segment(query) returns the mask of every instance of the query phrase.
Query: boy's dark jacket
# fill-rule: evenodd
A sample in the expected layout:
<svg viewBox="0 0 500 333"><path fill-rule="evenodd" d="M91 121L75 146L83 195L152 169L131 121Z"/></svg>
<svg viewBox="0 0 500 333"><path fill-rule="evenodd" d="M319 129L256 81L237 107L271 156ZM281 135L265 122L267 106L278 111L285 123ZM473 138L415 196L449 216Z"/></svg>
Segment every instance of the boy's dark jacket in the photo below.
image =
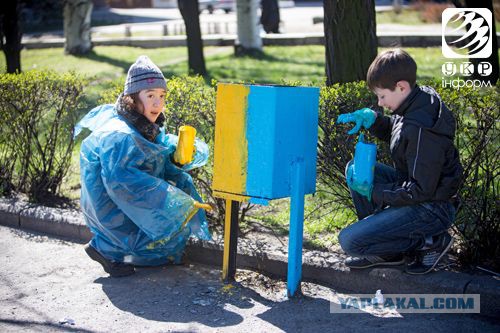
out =
<svg viewBox="0 0 500 333"><path fill-rule="evenodd" d="M456 126L455 118L449 109L445 106L440 97L432 88L416 86L391 117L379 115L369 131L380 139L390 142L390 148L391 156L398 174L398 182L387 184L373 184L372 199L379 208L386 205L395 206L400 206L432 201L447 201L456 194L461 181L463 169L460 162L458 152L453 143Z"/></svg>

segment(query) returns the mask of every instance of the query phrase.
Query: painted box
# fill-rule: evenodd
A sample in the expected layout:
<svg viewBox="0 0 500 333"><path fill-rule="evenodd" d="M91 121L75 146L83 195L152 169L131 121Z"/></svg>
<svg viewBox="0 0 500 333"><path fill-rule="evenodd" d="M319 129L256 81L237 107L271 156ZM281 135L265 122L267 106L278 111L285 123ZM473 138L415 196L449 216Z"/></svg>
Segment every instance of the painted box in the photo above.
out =
<svg viewBox="0 0 500 333"><path fill-rule="evenodd" d="M305 169L304 185L306 194L314 193L316 180L316 158L317 154L319 87L295 87L287 86L231 84L219 83L217 89L213 184L214 196L240 201L250 201L256 203L266 204L268 200L290 196L291 182L290 176L292 164L301 160Z"/></svg>

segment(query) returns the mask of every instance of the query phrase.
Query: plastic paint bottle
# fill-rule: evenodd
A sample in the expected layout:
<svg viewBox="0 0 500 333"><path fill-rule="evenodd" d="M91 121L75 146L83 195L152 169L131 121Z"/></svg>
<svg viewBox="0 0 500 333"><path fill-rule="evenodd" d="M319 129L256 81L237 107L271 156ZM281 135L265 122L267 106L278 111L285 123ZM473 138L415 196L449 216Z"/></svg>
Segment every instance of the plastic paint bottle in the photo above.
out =
<svg viewBox="0 0 500 333"><path fill-rule="evenodd" d="M187 164L191 162L193 158L194 147L194 143L196 134L196 128L189 126L181 126L179 129L179 137L177 146L176 150L174 154L174 160L178 163L182 165Z"/></svg>
<svg viewBox="0 0 500 333"><path fill-rule="evenodd" d="M370 143L365 142L363 134L360 134L358 141L355 148L354 163L353 174L353 178L356 183L362 186L366 186L367 189L371 187L373 183L375 163L376 163L376 152L377 148L376 144Z"/></svg>

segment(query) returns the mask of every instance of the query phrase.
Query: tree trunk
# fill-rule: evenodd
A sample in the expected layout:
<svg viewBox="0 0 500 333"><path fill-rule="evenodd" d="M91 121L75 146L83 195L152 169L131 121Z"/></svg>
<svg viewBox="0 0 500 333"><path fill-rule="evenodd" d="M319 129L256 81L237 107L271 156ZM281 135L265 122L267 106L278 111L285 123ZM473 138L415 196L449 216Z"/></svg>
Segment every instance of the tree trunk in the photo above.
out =
<svg viewBox="0 0 500 333"><path fill-rule="evenodd" d="M402 0L393 0L393 9L394 13L399 14L402 12Z"/></svg>
<svg viewBox="0 0 500 333"><path fill-rule="evenodd" d="M377 52L377 44L374 0L351 1L349 0L324 0L324 19L326 66L327 85L329 86L335 83L365 80L367 71L371 63L376 56Z"/></svg>
<svg viewBox="0 0 500 333"><path fill-rule="evenodd" d="M490 10L492 14L492 54L487 58L473 58L469 60L474 66L475 70L470 79L475 79L491 83L491 85L495 85L499 78L499 68L498 45L498 41L496 35L496 26L493 8L492 0L465 0L465 8L486 8ZM491 64L492 68L491 75L483 76L478 73L478 64L481 62L487 62ZM475 44L470 47L475 47ZM469 29L470 25L466 28Z"/></svg>
<svg viewBox="0 0 500 333"><path fill-rule="evenodd" d="M262 9L260 23L262 24L263 28L266 33L279 33L280 15L278 0L262 0Z"/></svg>
<svg viewBox="0 0 500 333"><path fill-rule="evenodd" d="M20 20L21 6L19 0L2 1L0 16L0 45L5 55L7 67L7 73L21 73L21 65L20 54L22 46L21 44L22 32L20 26Z"/></svg>
<svg viewBox="0 0 500 333"><path fill-rule="evenodd" d="M92 0L65 0L63 12L64 20L65 52L67 54L85 54L91 51L92 45L90 33L91 21L91 16L93 5Z"/></svg>
<svg viewBox="0 0 500 333"><path fill-rule="evenodd" d="M188 52L188 56L189 72L205 76L206 74L206 70L203 49L203 43L201 35L199 16L199 7L198 0L178 0L178 6L184 21L186 29Z"/></svg>
<svg viewBox="0 0 500 333"><path fill-rule="evenodd" d="M257 12L259 5L259 0L237 0L236 4L237 6L237 40L235 46L235 55L258 55L262 53L262 40L260 36L260 26Z"/></svg>

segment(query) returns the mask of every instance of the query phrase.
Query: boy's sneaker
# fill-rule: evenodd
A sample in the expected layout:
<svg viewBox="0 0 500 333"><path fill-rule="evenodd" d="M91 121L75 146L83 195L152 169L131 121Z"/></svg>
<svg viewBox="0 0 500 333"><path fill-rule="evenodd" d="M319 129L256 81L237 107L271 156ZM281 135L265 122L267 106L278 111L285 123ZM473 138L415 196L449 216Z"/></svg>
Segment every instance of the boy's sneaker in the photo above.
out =
<svg viewBox="0 0 500 333"><path fill-rule="evenodd" d="M439 236L437 240L430 248L416 251L414 261L408 264L406 268L406 273L415 275L426 274L433 270L438 263L446 253L451 247L453 243L453 237L448 234L449 233L444 233Z"/></svg>
<svg viewBox="0 0 500 333"><path fill-rule="evenodd" d="M389 266L393 266L402 265L404 262L404 258L402 254L397 255L375 256L351 257L347 258L344 264L350 268L357 269L368 268L370 267L384 265Z"/></svg>
<svg viewBox="0 0 500 333"><path fill-rule="evenodd" d="M103 256L89 243L84 246L85 251L90 258L95 261L101 264L105 272L107 272L110 276L115 277L122 277L131 275L135 273L134 265L126 264L109 260Z"/></svg>

